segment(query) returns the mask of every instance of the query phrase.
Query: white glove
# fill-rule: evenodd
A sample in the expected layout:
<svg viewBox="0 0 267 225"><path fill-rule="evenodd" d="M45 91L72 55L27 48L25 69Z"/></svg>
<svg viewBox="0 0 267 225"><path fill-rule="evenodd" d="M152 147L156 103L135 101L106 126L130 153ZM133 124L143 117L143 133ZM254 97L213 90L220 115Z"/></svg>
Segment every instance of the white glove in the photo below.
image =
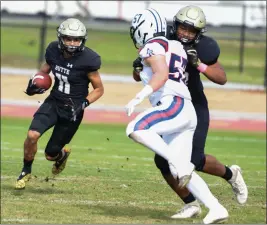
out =
<svg viewBox="0 0 267 225"><path fill-rule="evenodd" d="M148 96L152 93L153 93L153 89L150 85L146 85L136 96L134 99L133 99L125 106L128 117L129 116L134 112L135 106L136 106L141 103L144 99L144 98Z"/></svg>
<svg viewBox="0 0 267 225"><path fill-rule="evenodd" d="M144 99L139 98L135 98L133 99L125 106L127 115L130 116L131 116L131 115L134 111L136 105L140 104L143 100Z"/></svg>

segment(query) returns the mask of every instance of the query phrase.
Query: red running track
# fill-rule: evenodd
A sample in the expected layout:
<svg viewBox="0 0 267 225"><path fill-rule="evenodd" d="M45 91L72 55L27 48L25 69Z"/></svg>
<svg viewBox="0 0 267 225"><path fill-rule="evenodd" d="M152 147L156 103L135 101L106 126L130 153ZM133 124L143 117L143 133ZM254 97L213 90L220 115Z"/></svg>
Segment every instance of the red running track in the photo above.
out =
<svg viewBox="0 0 267 225"><path fill-rule="evenodd" d="M266 121L262 120L261 121L257 120L247 120L243 119L241 120L211 120L210 125L210 129L222 130L237 131L263 132L266 132ZM116 111L108 110L100 110L90 109L85 111L83 122L92 123L97 123L120 124L127 124L130 120L134 118L137 113L134 114L130 117L127 116L125 112ZM35 106L23 106L5 105L1 105L1 117L8 117L27 118L31 118L34 113L38 108Z"/></svg>

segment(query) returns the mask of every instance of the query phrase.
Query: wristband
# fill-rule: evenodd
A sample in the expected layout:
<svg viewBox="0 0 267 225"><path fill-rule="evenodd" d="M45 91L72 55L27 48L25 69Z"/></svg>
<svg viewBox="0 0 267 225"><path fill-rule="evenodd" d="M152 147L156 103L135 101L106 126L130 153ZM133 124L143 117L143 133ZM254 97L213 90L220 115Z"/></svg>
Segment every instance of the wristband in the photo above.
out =
<svg viewBox="0 0 267 225"><path fill-rule="evenodd" d="M150 85L146 85L136 96L136 98L144 99L145 98L151 94L153 93L153 89Z"/></svg>
<svg viewBox="0 0 267 225"><path fill-rule="evenodd" d="M200 63L200 64L197 68L201 73L205 72L208 66L206 64L202 63Z"/></svg>

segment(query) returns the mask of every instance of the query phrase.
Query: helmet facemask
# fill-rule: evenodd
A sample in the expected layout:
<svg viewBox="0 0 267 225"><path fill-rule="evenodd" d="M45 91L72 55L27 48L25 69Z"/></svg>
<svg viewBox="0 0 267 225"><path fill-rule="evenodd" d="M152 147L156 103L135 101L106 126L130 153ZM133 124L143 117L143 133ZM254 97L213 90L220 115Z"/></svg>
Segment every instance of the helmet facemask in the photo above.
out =
<svg viewBox="0 0 267 225"><path fill-rule="evenodd" d="M71 36L63 35L58 34L58 37L60 48L62 51L66 51L68 54L73 55L78 52L80 52L84 50L84 47L86 40L84 37L75 37ZM74 39L80 39L80 41L79 45L67 45L64 40L65 39L67 38Z"/></svg>
<svg viewBox="0 0 267 225"><path fill-rule="evenodd" d="M183 23L176 21L174 26L174 30L177 41L178 40L184 44L187 45L198 43L200 37L203 32L200 30L196 28L192 25L187 23ZM187 35L179 34L178 30L183 28L180 27L182 26L186 28L189 35ZM193 32L194 30L195 35L191 37L190 38L190 33L194 33ZM193 30L193 31L188 31L188 29Z"/></svg>
<svg viewBox="0 0 267 225"><path fill-rule="evenodd" d="M140 36L138 37L141 38L141 34L139 29L138 28L146 21L142 21L137 27L131 26L130 29L130 36L136 48L138 49L143 46L143 45L145 42L145 40L147 33L144 34L142 42L143 44L138 43L137 39L136 39L135 35L136 35Z"/></svg>

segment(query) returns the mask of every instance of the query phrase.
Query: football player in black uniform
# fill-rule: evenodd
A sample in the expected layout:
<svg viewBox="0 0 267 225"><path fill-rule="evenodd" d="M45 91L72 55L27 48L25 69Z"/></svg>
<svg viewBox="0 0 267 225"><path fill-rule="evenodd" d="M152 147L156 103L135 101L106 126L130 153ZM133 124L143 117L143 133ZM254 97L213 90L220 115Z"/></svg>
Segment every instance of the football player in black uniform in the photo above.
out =
<svg viewBox="0 0 267 225"><path fill-rule="evenodd" d="M213 82L218 84L223 85L227 82L226 74L222 66L218 60L220 53L220 49L217 43L213 38L203 35L206 30L206 20L202 9L196 6L186 6L178 11L174 18L172 29L168 38L180 41L183 44L188 56L188 64L186 69L187 83L197 115L198 122L193 141L192 157L191 160L194 165L196 170L223 178L231 185L239 203L243 204L247 201L248 191L241 173L240 167L236 165L229 167L224 165L213 156L204 153L205 144L209 126L209 112L207 100L203 90L203 86L200 77L200 72ZM174 215L171 217L175 219L178 218L182 219L186 218L190 218L201 213L201 208L193 195L186 189L178 189L178 183L171 174L168 166L168 162L159 155L155 155L154 161L169 185L180 197L186 205ZM143 69L139 59L136 59L133 64L135 77L137 72Z"/></svg>
<svg viewBox="0 0 267 225"><path fill-rule="evenodd" d="M50 128L55 127L45 149L45 155L47 160L51 161L55 161L52 168L52 173L55 175L59 174L65 167L68 158L70 154L70 149L63 147L69 143L78 129L83 117L84 109L102 96L104 92L104 88L98 71L101 65L101 59L99 55L91 49L86 47L85 43L87 39L87 33L86 28L82 22L75 18L71 18L64 21L57 29L58 41L51 42L46 50L45 56L46 62L41 66L40 71L48 74L52 71L55 78L55 82L50 94L39 108L34 115L24 143L24 164L21 173L16 182L15 189L25 189L25 184L31 177L32 164L37 150L37 143L40 137ZM30 96L36 94L42 94L44 90L35 86L30 78L26 92ZM91 81L93 90L88 94L88 86Z"/></svg>

